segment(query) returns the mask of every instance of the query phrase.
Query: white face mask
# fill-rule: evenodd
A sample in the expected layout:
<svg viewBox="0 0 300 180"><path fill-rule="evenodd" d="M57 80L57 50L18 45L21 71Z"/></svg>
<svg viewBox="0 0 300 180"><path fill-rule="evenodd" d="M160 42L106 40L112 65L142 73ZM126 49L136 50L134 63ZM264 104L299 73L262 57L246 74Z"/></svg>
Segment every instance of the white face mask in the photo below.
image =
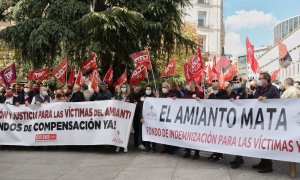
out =
<svg viewBox="0 0 300 180"><path fill-rule="evenodd" d="M28 88L24 88L24 93L28 94L30 91L30 89Z"/></svg>
<svg viewBox="0 0 300 180"><path fill-rule="evenodd" d="M168 93L168 89L164 88L162 88L162 92L165 94Z"/></svg>
<svg viewBox="0 0 300 180"><path fill-rule="evenodd" d="M233 87L233 89L238 89L242 86L239 84L234 84Z"/></svg>
<svg viewBox="0 0 300 180"><path fill-rule="evenodd" d="M187 91L191 91L191 86L190 85L186 85L186 89Z"/></svg>
<svg viewBox="0 0 300 180"><path fill-rule="evenodd" d="M126 93L126 88L121 88L121 92L124 93Z"/></svg>
<svg viewBox="0 0 300 180"><path fill-rule="evenodd" d="M257 86L262 86L262 81L260 80L257 81Z"/></svg>
<svg viewBox="0 0 300 180"><path fill-rule="evenodd" d="M67 92L67 89L64 89L64 94L68 93Z"/></svg>
<svg viewBox="0 0 300 180"><path fill-rule="evenodd" d="M146 90L146 95L151 95L152 91L150 90Z"/></svg>
<svg viewBox="0 0 300 180"><path fill-rule="evenodd" d="M43 98L44 97L48 96L48 92L47 91L43 91L42 94Z"/></svg>
<svg viewBox="0 0 300 180"><path fill-rule="evenodd" d="M216 94L220 91L217 90L213 90L213 93Z"/></svg>

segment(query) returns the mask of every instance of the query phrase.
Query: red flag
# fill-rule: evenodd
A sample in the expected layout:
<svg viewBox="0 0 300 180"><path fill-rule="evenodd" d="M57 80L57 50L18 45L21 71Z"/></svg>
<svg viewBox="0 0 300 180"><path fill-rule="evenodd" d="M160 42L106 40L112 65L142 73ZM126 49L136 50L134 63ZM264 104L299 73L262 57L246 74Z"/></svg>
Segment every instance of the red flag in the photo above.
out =
<svg viewBox="0 0 300 180"><path fill-rule="evenodd" d="M67 72L68 66L68 62L66 58L65 59L61 61L57 67L52 71L51 75L57 80L63 84L65 83L65 76Z"/></svg>
<svg viewBox="0 0 300 180"><path fill-rule="evenodd" d="M85 84L84 78L82 73L81 69L79 69L76 79L75 84L80 86L84 84Z"/></svg>
<svg viewBox="0 0 300 180"><path fill-rule="evenodd" d="M94 70L90 78L91 86L91 88L95 91L99 90L98 89L98 85L100 81L100 77L98 71L96 70Z"/></svg>
<svg viewBox="0 0 300 180"><path fill-rule="evenodd" d="M170 75L174 75L175 71L175 61L173 58L169 63L165 71L161 74L161 78L162 78L166 77Z"/></svg>
<svg viewBox="0 0 300 180"><path fill-rule="evenodd" d="M145 76L146 76L145 71L146 67L144 65L140 64L141 65L137 65L132 72L130 79L130 82L131 86L134 86L143 80L144 80Z"/></svg>
<svg viewBox="0 0 300 180"><path fill-rule="evenodd" d="M281 69L280 67L279 69L273 72L271 76L272 77L272 81L276 80L277 77Z"/></svg>
<svg viewBox="0 0 300 180"><path fill-rule="evenodd" d="M140 65L138 64L142 64L150 70L152 69L151 62L150 54L149 54L148 50L146 50L144 51L138 52L130 55L130 58L135 62L135 66Z"/></svg>
<svg viewBox="0 0 300 180"><path fill-rule="evenodd" d="M16 81L16 72L15 61L14 63L2 70L0 73L1 78L5 86L8 87L13 83Z"/></svg>
<svg viewBox="0 0 300 180"><path fill-rule="evenodd" d="M223 71L221 71L219 80L221 89L224 89L225 85L225 79Z"/></svg>
<svg viewBox="0 0 300 180"><path fill-rule="evenodd" d="M217 69L216 56L214 56L213 60L213 64L212 71L218 78L220 74L220 73Z"/></svg>
<svg viewBox="0 0 300 180"><path fill-rule="evenodd" d="M111 65L105 76L103 80L105 82L110 85L111 83L112 85L113 79L113 69Z"/></svg>
<svg viewBox="0 0 300 180"><path fill-rule="evenodd" d="M248 64L250 64L251 68L254 73L257 73L258 71L258 67L259 69L257 61L254 55L254 45L251 44L249 39L247 36L246 43L246 48L247 56L246 54Z"/></svg>
<svg viewBox="0 0 300 180"><path fill-rule="evenodd" d="M214 78L215 74L213 73L211 68L209 64L208 66L207 71L206 81L207 83L211 83Z"/></svg>
<svg viewBox="0 0 300 180"><path fill-rule="evenodd" d="M0 74L0 85L2 85L4 83Z"/></svg>
<svg viewBox="0 0 300 180"><path fill-rule="evenodd" d="M95 70L97 70L97 66L96 61L97 55L95 54L93 55L87 60L81 63L80 65L83 69L83 73L82 71L83 75L84 75L90 71Z"/></svg>
<svg viewBox="0 0 300 180"><path fill-rule="evenodd" d="M114 83L114 85L115 87L121 85L123 83L127 82L127 72L125 69L125 71L122 75L118 80L118 81Z"/></svg>
<svg viewBox="0 0 300 180"><path fill-rule="evenodd" d="M98 83L101 81L100 74L99 76L98 70L93 70L93 71L89 78L89 82L93 83L91 82L95 81L94 79L96 79L97 84Z"/></svg>
<svg viewBox="0 0 300 180"><path fill-rule="evenodd" d="M185 72L186 80L188 84L191 80L196 80L200 82L203 76L205 68L203 63L200 49L199 47L196 55L195 55L189 59L190 60L186 63L184 68Z"/></svg>
<svg viewBox="0 0 300 180"><path fill-rule="evenodd" d="M72 67L70 75L68 82L68 84L72 84L73 86L75 79L75 69L76 68Z"/></svg>
<svg viewBox="0 0 300 180"><path fill-rule="evenodd" d="M283 68L287 68L292 63L292 59L287 49L286 45L282 43L282 40L281 42L278 38L277 41L277 42L279 49L279 62L281 67Z"/></svg>
<svg viewBox="0 0 300 180"><path fill-rule="evenodd" d="M233 64L228 71L224 76L225 81L229 81L233 79L237 74L237 62Z"/></svg>
<svg viewBox="0 0 300 180"><path fill-rule="evenodd" d="M46 69L37 70L33 70L28 72L27 77L27 79L31 81L36 80L37 80L38 83L42 82L44 80L49 78L50 72L50 68L44 68Z"/></svg>
<svg viewBox="0 0 300 180"><path fill-rule="evenodd" d="M216 69L219 73L219 75L221 71L225 72L222 70L226 69L230 64L231 66L231 61L230 61L225 57L227 56L222 56L216 65Z"/></svg>

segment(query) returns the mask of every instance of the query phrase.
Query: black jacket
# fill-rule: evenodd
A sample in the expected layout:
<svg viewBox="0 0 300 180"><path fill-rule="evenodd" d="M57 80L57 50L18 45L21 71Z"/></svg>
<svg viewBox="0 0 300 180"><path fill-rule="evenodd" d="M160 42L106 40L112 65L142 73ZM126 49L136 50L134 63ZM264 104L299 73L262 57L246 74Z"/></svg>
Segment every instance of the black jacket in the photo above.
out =
<svg viewBox="0 0 300 180"><path fill-rule="evenodd" d="M217 94L211 93L208 98L209 99L230 99L230 96L226 93L228 92L222 89L220 89Z"/></svg>
<svg viewBox="0 0 300 180"><path fill-rule="evenodd" d="M76 91L78 92L73 93L69 102L84 102L85 101L84 94L80 91Z"/></svg>
<svg viewBox="0 0 300 180"><path fill-rule="evenodd" d="M91 101L96 101L107 100L111 100L112 98L112 93L108 90L104 91L101 91L97 93L95 92L91 95L90 100Z"/></svg>
<svg viewBox="0 0 300 180"><path fill-rule="evenodd" d="M246 92L246 88L245 86L241 86L241 87L237 89L233 89L230 94L230 98L236 99L239 95L239 99L248 99Z"/></svg>
<svg viewBox="0 0 300 180"><path fill-rule="evenodd" d="M270 84L266 87L257 87L256 91L254 95L254 99L255 97L256 99L260 97L260 96L265 97L268 99L273 99L280 98L280 94L278 88L271 84Z"/></svg>

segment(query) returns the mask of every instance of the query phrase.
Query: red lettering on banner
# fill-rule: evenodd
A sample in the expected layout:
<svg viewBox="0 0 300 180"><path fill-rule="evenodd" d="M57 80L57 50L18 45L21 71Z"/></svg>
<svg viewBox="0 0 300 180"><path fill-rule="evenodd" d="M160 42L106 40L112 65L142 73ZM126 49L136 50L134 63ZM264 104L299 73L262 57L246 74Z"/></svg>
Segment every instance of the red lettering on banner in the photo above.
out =
<svg viewBox="0 0 300 180"><path fill-rule="evenodd" d="M57 139L57 134L36 134L35 136L35 140L38 141L52 141Z"/></svg>

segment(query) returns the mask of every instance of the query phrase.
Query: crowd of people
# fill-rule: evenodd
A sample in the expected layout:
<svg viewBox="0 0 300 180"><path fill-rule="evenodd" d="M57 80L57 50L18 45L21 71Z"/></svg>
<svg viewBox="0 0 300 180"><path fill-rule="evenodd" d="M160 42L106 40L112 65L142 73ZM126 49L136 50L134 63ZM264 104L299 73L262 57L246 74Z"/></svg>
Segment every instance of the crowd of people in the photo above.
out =
<svg viewBox="0 0 300 180"><path fill-rule="evenodd" d="M156 152L157 148L157 144L150 142L144 142L142 136L142 125L144 121L142 113L143 103L147 97L166 98L172 98L195 99L199 101L203 99L209 99L222 100L227 99L231 101L245 99L257 99L259 100L281 98L300 98L300 91L292 78L287 78L279 85L272 84L271 77L269 73L261 73L257 80L248 81L248 82L237 76L230 82L226 82L224 88L222 88L218 79L213 80L210 87L200 87L194 80L180 87L176 82L165 82L161 84L161 94L148 84L144 88L137 86L132 88L129 84L124 83L112 90L105 82L100 82L98 86L98 90L94 92L90 91L88 85L68 85L62 88L54 89L34 84L25 83L22 87L18 84L14 84L11 88L0 87L0 103L8 104L16 106L34 104L40 106L45 103L68 102L100 101L113 99L137 104L132 126L134 130L134 145L139 149L146 152ZM259 163L252 167L262 173L273 172L272 160L262 159ZM198 159L200 156L199 150L185 149L185 153L182 158L189 158ZM240 167L245 162L242 156L236 156L231 163L231 168L235 169ZM180 148L164 144L161 153L165 153L173 155ZM223 154L215 152L207 159L215 162L223 161ZM120 151L121 147L116 147L116 152ZM126 152L129 150L125 147L122 151Z"/></svg>

